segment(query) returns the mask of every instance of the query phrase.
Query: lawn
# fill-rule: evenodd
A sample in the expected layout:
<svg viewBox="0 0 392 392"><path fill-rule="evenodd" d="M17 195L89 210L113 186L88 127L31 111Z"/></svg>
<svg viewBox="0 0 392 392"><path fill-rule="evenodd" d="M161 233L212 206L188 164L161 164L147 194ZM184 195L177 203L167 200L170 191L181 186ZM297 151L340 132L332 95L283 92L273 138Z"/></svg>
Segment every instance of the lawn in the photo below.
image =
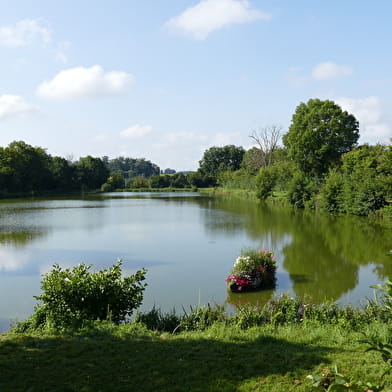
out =
<svg viewBox="0 0 392 392"><path fill-rule="evenodd" d="M379 383L381 375L386 368L378 353L365 352L366 345L358 341L363 338L362 332L331 325L292 325L255 327L244 330L237 327L218 323L203 331L182 332L177 334L151 332L139 324L116 326L104 322L94 326L78 332L65 334L3 334L0 339L0 391L5 392L107 391L182 392L284 391L311 391L310 383L305 376L320 374L323 369L338 366L339 371L358 379ZM390 330L386 324L374 323L366 327L363 331L388 339ZM392 376L386 376L387 385L392 385Z"/></svg>

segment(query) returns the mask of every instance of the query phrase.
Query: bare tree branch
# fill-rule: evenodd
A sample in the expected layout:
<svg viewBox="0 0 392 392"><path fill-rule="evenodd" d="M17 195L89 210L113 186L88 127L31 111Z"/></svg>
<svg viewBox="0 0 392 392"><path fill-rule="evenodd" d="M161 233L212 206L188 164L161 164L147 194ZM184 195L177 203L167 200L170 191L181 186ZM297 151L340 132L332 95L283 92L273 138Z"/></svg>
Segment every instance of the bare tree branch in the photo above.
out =
<svg viewBox="0 0 392 392"><path fill-rule="evenodd" d="M273 153L278 147L278 143L280 138L282 134L282 127L278 125L273 124L273 125L266 126L257 130L253 130L249 137L254 140L261 152L262 156L262 167L269 166L272 162L273 157Z"/></svg>

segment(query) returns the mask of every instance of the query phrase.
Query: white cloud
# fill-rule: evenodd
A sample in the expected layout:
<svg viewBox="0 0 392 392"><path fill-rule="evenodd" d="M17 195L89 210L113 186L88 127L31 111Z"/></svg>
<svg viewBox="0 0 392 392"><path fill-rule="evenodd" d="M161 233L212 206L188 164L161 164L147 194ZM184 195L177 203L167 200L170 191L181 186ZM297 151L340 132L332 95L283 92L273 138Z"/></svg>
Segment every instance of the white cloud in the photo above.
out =
<svg viewBox="0 0 392 392"><path fill-rule="evenodd" d="M38 107L27 103L21 96L5 94L0 96L0 119L5 118L10 116L21 115L33 112L38 111Z"/></svg>
<svg viewBox="0 0 392 392"><path fill-rule="evenodd" d="M316 65L313 69L311 75L314 80L324 80L338 78L347 76L351 75L354 71L352 67L345 65L339 65L335 63L331 62L326 62Z"/></svg>
<svg viewBox="0 0 392 392"><path fill-rule="evenodd" d="M51 33L44 21L37 19L26 19L19 21L13 26L8 26L0 27L0 44L5 46L12 47L19 47L26 46L32 44L35 39L40 40L47 45L51 40Z"/></svg>
<svg viewBox="0 0 392 392"><path fill-rule="evenodd" d="M95 96L120 93L125 91L134 79L131 74L121 71L115 71L105 72L100 65L95 65L89 68L79 67L64 70L57 74L52 80L43 82L37 89L37 95L43 98L50 99L69 99L81 97Z"/></svg>
<svg viewBox="0 0 392 392"><path fill-rule="evenodd" d="M375 96L370 96L370 97L359 99L344 97L337 98L335 101L344 110L354 115L360 123L360 139L361 143L367 143L374 144L378 142L388 142L388 140L392 134L391 126L385 121L381 102L379 98Z"/></svg>
<svg viewBox="0 0 392 392"><path fill-rule="evenodd" d="M165 25L169 30L182 32L189 35L198 40L206 39L210 33L231 24L241 24L260 19L269 19L271 16L267 13L252 9L248 1L244 0L203 0L194 6L187 9L179 15L169 20Z"/></svg>
<svg viewBox="0 0 392 392"><path fill-rule="evenodd" d="M4 248L0 248L0 271L13 272L20 270L24 268L28 262L28 255L20 252L15 253L10 249Z"/></svg>
<svg viewBox="0 0 392 392"><path fill-rule="evenodd" d="M152 126L148 125L142 125L136 124L120 132L120 137L125 138L130 138L132 139L137 138L141 138L148 134L152 132Z"/></svg>

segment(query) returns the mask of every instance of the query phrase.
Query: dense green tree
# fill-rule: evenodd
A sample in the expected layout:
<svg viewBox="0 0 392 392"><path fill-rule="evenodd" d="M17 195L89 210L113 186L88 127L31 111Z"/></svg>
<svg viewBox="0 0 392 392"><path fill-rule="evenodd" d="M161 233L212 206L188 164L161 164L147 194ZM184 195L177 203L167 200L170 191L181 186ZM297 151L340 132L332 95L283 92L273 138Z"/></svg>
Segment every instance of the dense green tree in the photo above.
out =
<svg viewBox="0 0 392 392"><path fill-rule="evenodd" d="M349 114L332 101L327 100L323 101L318 99L310 99L306 104L302 103L298 105L292 118L292 122L288 132L283 138L284 145L287 147L290 158L297 162L301 170L307 173L313 173L317 175L325 173L331 165L339 163L340 157L345 153L351 150L356 144L359 137L359 123L353 115Z"/></svg>
<svg viewBox="0 0 392 392"><path fill-rule="evenodd" d="M160 174L160 168L156 164L152 163L148 160L141 158L136 159L128 157L118 157L111 160L110 161L107 157L103 157L106 166L111 173L115 172L117 173L121 173L126 180L126 184L130 183L133 177L140 176L147 178L151 177L151 176Z"/></svg>
<svg viewBox="0 0 392 392"><path fill-rule="evenodd" d="M392 170L391 157L391 146L378 145L372 146L366 145L362 145L346 154L342 158L342 171L344 176L343 199L344 211L358 215L367 215L373 211L380 209L386 204L386 200L392 192L391 185Z"/></svg>
<svg viewBox="0 0 392 392"><path fill-rule="evenodd" d="M263 164L263 155L260 149L256 147L251 148L245 152L241 166L249 173L254 175L258 173Z"/></svg>
<svg viewBox="0 0 392 392"><path fill-rule="evenodd" d="M108 179L107 178L107 183L109 183L113 189L121 189L125 187L125 180L122 174L120 173L111 173Z"/></svg>
<svg viewBox="0 0 392 392"><path fill-rule="evenodd" d="M217 185L217 178L204 172L204 171L199 169L195 172L187 174L187 178L190 185L194 187L200 188L204 188L213 187Z"/></svg>
<svg viewBox="0 0 392 392"><path fill-rule="evenodd" d="M242 146L238 147L233 145L228 145L223 147L212 147L205 151L202 160L199 161L200 167L201 170L210 175L216 176L221 172L228 170L238 170L241 165L245 151Z"/></svg>
<svg viewBox="0 0 392 392"><path fill-rule="evenodd" d="M0 151L0 179L3 191L20 192L25 192L38 191L50 188L50 171L49 169L50 157L45 150L39 147L34 147L22 141L14 141Z"/></svg>
<svg viewBox="0 0 392 392"><path fill-rule="evenodd" d="M149 180L142 176L135 176L137 177L133 177L131 182L130 184L130 188L140 189L141 188L149 188Z"/></svg>
<svg viewBox="0 0 392 392"><path fill-rule="evenodd" d="M65 158L55 156L51 158L50 162L49 167L51 173L52 181L52 188L56 190L66 191L75 188L75 167L68 162Z"/></svg>
<svg viewBox="0 0 392 392"><path fill-rule="evenodd" d="M182 173L177 173L171 176L172 177L171 186L175 188L184 188L189 187L189 182L188 184L187 177Z"/></svg>
<svg viewBox="0 0 392 392"><path fill-rule="evenodd" d="M168 175L154 175L149 178L150 186L152 188L166 188L170 187L170 176Z"/></svg>
<svg viewBox="0 0 392 392"><path fill-rule="evenodd" d="M91 156L87 156L79 159L79 161L75 163L76 170L77 182L79 186L83 189L99 189L101 186L107 179L109 175L109 172L101 158L95 158Z"/></svg>

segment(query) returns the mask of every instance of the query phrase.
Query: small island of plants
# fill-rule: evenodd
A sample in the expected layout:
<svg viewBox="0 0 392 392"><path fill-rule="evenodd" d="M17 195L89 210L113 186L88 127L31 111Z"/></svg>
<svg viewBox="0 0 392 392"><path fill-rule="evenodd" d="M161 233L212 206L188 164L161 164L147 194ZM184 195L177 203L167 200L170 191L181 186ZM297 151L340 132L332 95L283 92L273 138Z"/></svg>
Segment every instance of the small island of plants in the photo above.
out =
<svg viewBox="0 0 392 392"><path fill-rule="evenodd" d="M244 249L236 260L232 269L231 273L226 280L228 286L232 292L241 292L258 289L272 287L275 281L276 259L271 251L264 249L255 250L253 249Z"/></svg>

